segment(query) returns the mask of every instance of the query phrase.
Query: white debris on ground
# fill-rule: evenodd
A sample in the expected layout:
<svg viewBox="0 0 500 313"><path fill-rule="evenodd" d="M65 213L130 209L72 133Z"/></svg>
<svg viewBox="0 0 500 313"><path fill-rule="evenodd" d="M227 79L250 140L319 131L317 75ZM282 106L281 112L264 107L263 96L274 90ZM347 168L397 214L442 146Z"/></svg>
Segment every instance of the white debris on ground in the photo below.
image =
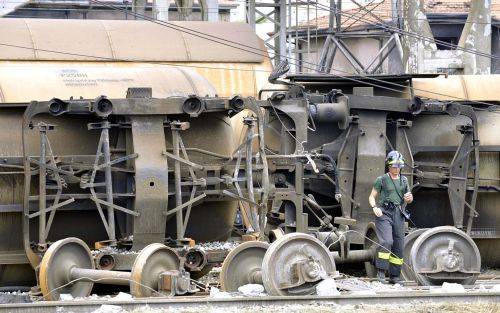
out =
<svg viewBox="0 0 500 313"><path fill-rule="evenodd" d="M332 278L327 278L322 281L316 286L316 294L319 296L335 296L340 295L340 293L337 288L336 281Z"/></svg>
<svg viewBox="0 0 500 313"><path fill-rule="evenodd" d="M264 296L266 295L265 290L263 285L257 284L247 284L242 286L238 287L238 292L245 296L254 297L260 296Z"/></svg>
<svg viewBox="0 0 500 313"><path fill-rule="evenodd" d="M496 284L490 289L491 291L492 292L500 292L500 284Z"/></svg>
<svg viewBox="0 0 500 313"><path fill-rule="evenodd" d="M238 244L239 246L239 242L235 242L227 241L225 242L215 241L213 242L208 242L197 244L195 247L204 249L205 251L214 250L230 250L234 249Z"/></svg>
<svg viewBox="0 0 500 313"><path fill-rule="evenodd" d="M109 300L118 301L132 301L134 300L131 294L122 292L119 292L118 294L111 299Z"/></svg>
<svg viewBox="0 0 500 313"><path fill-rule="evenodd" d="M466 291L464 287L460 284L454 283L450 283L444 282L441 287L438 287L430 288L430 293L463 293Z"/></svg>
<svg viewBox="0 0 500 313"><path fill-rule="evenodd" d="M128 311L124 309L120 306L114 305L101 305L99 308L91 312L94 313L124 313Z"/></svg>
<svg viewBox="0 0 500 313"><path fill-rule="evenodd" d="M74 300L74 297L70 294L60 294L60 298L58 298L62 301L69 301Z"/></svg>
<svg viewBox="0 0 500 313"><path fill-rule="evenodd" d="M92 294L86 297L79 297L73 298L71 294L60 294L60 300L63 301L72 301L76 302L93 301L133 301L134 299L132 295L128 293L124 292L119 292L118 294L114 295L102 295Z"/></svg>
<svg viewBox="0 0 500 313"><path fill-rule="evenodd" d="M369 295L379 293L390 292L405 291L409 291L413 289L404 286L400 284L384 284L377 281L368 281L353 277L348 278L341 278L336 280L337 288L341 291L346 291L350 293L354 293L357 295Z"/></svg>
<svg viewBox="0 0 500 313"><path fill-rule="evenodd" d="M221 299L227 298L231 298L232 296L231 294L225 291L221 291L219 288L215 287L211 287L210 290L210 298Z"/></svg>
<svg viewBox="0 0 500 313"><path fill-rule="evenodd" d="M238 292L229 292L223 291L216 287L211 287L210 290L209 297L215 299L239 298L244 297L258 297L267 296L267 293L265 293L264 286L257 284L246 284L238 288Z"/></svg>
<svg viewBox="0 0 500 313"><path fill-rule="evenodd" d="M365 304L350 305L324 304L316 304L312 303L307 305L295 304L265 306L245 303L238 303L233 306L218 307L211 304L202 305L194 307L168 307L157 309L146 306L129 311L124 311L119 313L181 313L196 313L200 312L213 313L241 313L274 312L299 313L307 312L310 313L328 313L332 312L339 313L355 313L378 312L403 313L437 313L441 312L454 313L463 313L465 307L468 312L485 313L500 312L500 304L496 303L480 303L476 302L468 303L431 302L417 301L409 301L406 303L369 305ZM103 311L95 312L92 313L100 313ZM115 313L115 311L110 312Z"/></svg>

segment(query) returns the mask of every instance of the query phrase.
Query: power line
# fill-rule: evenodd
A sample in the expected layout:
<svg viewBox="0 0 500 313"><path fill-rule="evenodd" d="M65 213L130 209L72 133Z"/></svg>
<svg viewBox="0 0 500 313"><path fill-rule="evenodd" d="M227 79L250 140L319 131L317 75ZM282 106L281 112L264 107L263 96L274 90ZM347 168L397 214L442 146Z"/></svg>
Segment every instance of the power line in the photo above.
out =
<svg viewBox="0 0 500 313"><path fill-rule="evenodd" d="M65 52L55 50L45 49L40 49L36 48L17 45L8 44L4 43L0 43L0 46L4 46L23 49L54 53L68 55L91 58L107 60L112 61L119 61L130 62L133 60L119 59L113 58L93 55ZM378 81L385 84L395 85L402 88L408 88L414 90L418 90L426 92L431 94L435 94L454 98L472 103L483 104L483 105L492 106L490 103L471 100L455 97L448 95L408 86L382 80L367 76L363 76L366 78L371 80ZM385 86L372 83L364 81L347 76L330 73L333 76L342 78L351 81L372 86L383 89L400 93L404 93L403 91ZM161 62L148 62L148 63L161 65L165 66L182 67L191 67L209 69L228 69L226 68L217 68L201 66L185 65L173 64ZM497 113L496 111L487 110L490 112ZM344 71L340 71L349 74L353 74ZM256 71L254 70L247 70L250 71ZM241 70L239 69L233 69L236 70Z"/></svg>
<svg viewBox="0 0 500 313"><path fill-rule="evenodd" d="M48 49L37 48L25 46L3 43L0 42L0 46L30 50L52 53L81 57L104 60L104 61L125 62L137 62L136 60L126 59L119 59L111 57L100 56L85 54L68 52ZM208 69L225 70L236 71L257 72L261 72L269 73L273 72L268 70L254 69L242 69L222 67L214 67L198 65L186 64L178 64L166 62L146 62L147 64L151 64L167 66L176 67L184 67L193 68Z"/></svg>
<svg viewBox="0 0 500 313"><path fill-rule="evenodd" d="M180 26L136 13L130 13L134 15L160 25L177 30L175 27L191 31L197 34L196 36L204 39L245 51L251 53L261 55L263 54L250 51L237 47L203 37L205 36L223 40L222 38L201 32L185 27ZM473 101L462 98L449 95L420 89L378 79L364 75L359 75L370 80L403 88L409 88L412 90L416 90L437 95L451 98L462 101L467 101L489 106L491 106L490 103L478 101ZM329 73L332 75L346 79L355 82L367 84L375 87L397 92L404 93L403 91L387 87L360 81L348 76ZM90 1L114 8L121 11L121 8L106 4L98 0L90 0ZM312 65L313 66L319 65L311 62L306 62L292 58L287 58L296 61ZM235 44L254 49L256 48L236 42L230 40L226 40ZM275 56L286 57L275 52ZM315 71L315 68L304 67L307 69ZM347 74L353 74L348 72L336 70ZM293 65L299 65L295 63L290 63ZM317 4L319 2L311 2Z"/></svg>
<svg viewBox="0 0 500 313"><path fill-rule="evenodd" d="M231 43L245 47L262 53L262 49L259 47L255 47L244 44L240 42L237 42L230 40L198 31L199 30L192 29L166 21L162 21L155 18L134 12L127 12L132 15L159 25L189 34L203 39L215 42L238 49L243 50L247 52L254 53L246 50L235 47L224 43L227 42ZM89 0L89 2L98 4L120 11L125 11L122 8L102 2L98 0ZM214 38L218 40L222 40L224 42L219 42L208 38ZM264 54L258 54L268 58L270 57Z"/></svg>
<svg viewBox="0 0 500 313"><path fill-rule="evenodd" d="M387 85L391 85L406 89L423 91L428 93L453 98L462 101L467 101L471 103L475 103L489 106L493 105L486 102L476 101L430 91L386 81L365 75L358 75L364 78L382 83ZM211 35L184 27L178 26L179 28L188 30L194 32L197 37L241 50L251 53L270 58L267 54L261 54L263 50L259 50L261 53L247 50L237 46L233 46L226 43L213 40L209 38L211 37L223 40L219 37ZM326 73L333 76L342 78L351 81L367 85L400 93L404 93L403 91L385 86L367 82L347 76L331 73ZM0 43L0 45L27 49L66 54L76 56L81 56L100 59L106 59L116 61L121 61L113 58L86 55L74 53L68 53L45 49L35 49L32 47L27 47L5 44ZM162 21L139 14L135 13L129 13L132 14L160 25L193 35L194 34L174 28L178 25L168 23L171 25L163 25ZM239 45L249 47L253 49L258 49L256 48L239 43L233 42ZM337 71L349 74L354 74L345 71L337 70ZM317 64L302 61L302 63L317 65ZM304 67L307 69L315 71L314 68ZM90 1L100 3L100 1L94 0ZM120 8L116 8L116 10L121 10ZM132 60L123 60L127 62Z"/></svg>
<svg viewBox="0 0 500 313"><path fill-rule="evenodd" d="M380 28L391 31L396 32L400 34L405 35L433 43L438 43L445 46L480 56L485 57L492 59L499 60L500 58L499 56L485 53L475 50L462 47L443 41L439 40L416 33L402 30L396 27L387 26L382 23L378 24L367 22L369 21L363 20L368 24ZM315 1L308 1L315 6L319 6L319 8L332 13L338 13L342 15L353 17L358 21L361 21L361 19L356 17L354 14L350 14L343 12L339 10L333 10Z"/></svg>

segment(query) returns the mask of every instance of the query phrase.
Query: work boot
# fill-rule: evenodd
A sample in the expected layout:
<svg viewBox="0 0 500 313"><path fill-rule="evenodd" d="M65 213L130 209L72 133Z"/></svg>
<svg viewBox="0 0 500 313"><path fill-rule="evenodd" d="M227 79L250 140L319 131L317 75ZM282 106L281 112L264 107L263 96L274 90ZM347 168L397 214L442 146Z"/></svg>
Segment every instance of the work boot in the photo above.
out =
<svg viewBox="0 0 500 313"><path fill-rule="evenodd" d="M389 283L393 284L397 284L402 282L402 278L401 280L400 276L390 276L389 281Z"/></svg>
<svg viewBox="0 0 500 313"><path fill-rule="evenodd" d="M385 271L383 270L378 270L377 275L377 279L380 283L385 284L386 284L385 275Z"/></svg>

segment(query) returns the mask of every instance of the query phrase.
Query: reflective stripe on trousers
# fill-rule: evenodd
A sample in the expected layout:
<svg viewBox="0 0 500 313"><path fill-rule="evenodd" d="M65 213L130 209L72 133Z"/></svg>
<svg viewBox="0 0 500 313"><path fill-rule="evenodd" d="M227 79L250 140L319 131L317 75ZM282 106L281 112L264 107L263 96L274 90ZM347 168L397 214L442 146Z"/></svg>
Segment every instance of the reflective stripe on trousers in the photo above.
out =
<svg viewBox="0 0 500 313"><path fill-rule="evenodd" d="M377 256L375 259L375 266L380 270L389 271L390 276L399 277L403 260L404 230L404 217L398 208L391 209L382 208L383 214L381 217L377 217L375 221L377 237L378 237L380 246L377 249Z"/></svg>

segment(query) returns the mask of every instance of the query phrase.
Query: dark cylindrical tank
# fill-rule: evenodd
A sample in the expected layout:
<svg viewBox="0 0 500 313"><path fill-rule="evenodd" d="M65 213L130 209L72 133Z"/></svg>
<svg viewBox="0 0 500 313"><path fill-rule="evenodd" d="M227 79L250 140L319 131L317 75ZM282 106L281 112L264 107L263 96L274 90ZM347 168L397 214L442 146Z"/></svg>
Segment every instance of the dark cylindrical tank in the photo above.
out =
<svg viewBox="0 0 500 313"><path fill-rule="evenodd" d="M207 80L190 70L171 67L130 66L110 65L98 68L88 64L72 66L68 64L56 65L40 65L36 67L20 62L15 65L0 66L0 88L1 92L0 117L0 158L4 157L6 164L17 160L22 165L23 152L22 126L25 107L32 100L46 101L55 98L67 99L71 96L93 99L103 94L111 98L124 98L129 87L152 87L154 97L186 96L190 95L216 96L215 89ZM0 175L0 284L5 285L28 285L33 277L24 254L22 213L24 190L22 166L13 173ZM100 131L88 131L87 124L92 121L87 117L38 115L34 118L33 125L40 121L57 126L47 134L53 153L57 156L80 155L96 155ZM58 211L47 239L52 242L62 238L73 236L81 238L92 246L96 241L106 240L107 236L94 204L89 201L76 201L64 207L79 210L75 211ZM233 149L233 132L229 117L211 113L189 120L191 127L181 134L185 147L203 149L219 155L230 155ZM236 202L232 201L206 202L193 207L186 234L197 241L224 240L230 235L236 209ZM36 128L25 132L26 155L38 156L41 136ZM110 131L112 149L125 150L126 129ZM211 157L188 152L190 159L201 164L211 163ZM37 218L30 220L30 239L37 241ZM130 234L129 229L117 219L117 233L124 237ZM124 191L125 183L115 179L114 188L116 192ZM166 146L171 148L172 132L165 130ZM169 220L166 225L167 235L175 228ZM33 182L31 194L37 195L37 187Z"/></svg>

